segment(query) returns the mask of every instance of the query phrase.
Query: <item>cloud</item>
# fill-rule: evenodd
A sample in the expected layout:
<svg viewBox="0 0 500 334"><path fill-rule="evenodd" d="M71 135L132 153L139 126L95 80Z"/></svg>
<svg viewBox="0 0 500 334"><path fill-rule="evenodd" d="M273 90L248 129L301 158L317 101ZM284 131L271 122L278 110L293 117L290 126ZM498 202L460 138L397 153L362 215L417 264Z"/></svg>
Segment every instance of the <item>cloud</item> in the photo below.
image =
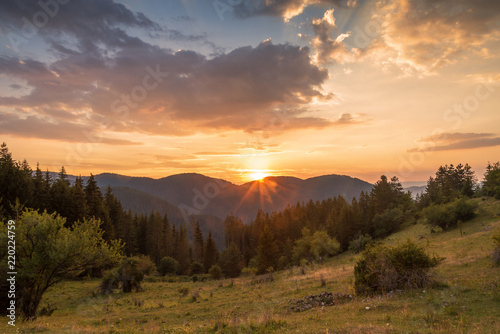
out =
<svg viewBox="0 0 500 334"><path fill-rule="evenodd" d="M498 146L500 145L500 137L491 133L440 133L418 140L426 145L423 147L409 149L408 152L418 152L443 151L469 149Z"/></svg>
<svg viewBox="0 0 500 334"><path fill-rule="evenodd" d="M62 122L54 123L35 116L29 116L24 118L11 114L2 114L0 117L0 130L2 133L27 138L56 139L62 139L69 142L84 142L101 143L111 145L139 145L143 143L126 140L113 138L108 138L94 128L80 124L68 122Z"/></svg>
<svg viewBox="0 0 500 334"><path fill-rule="evenodd" d="M413 71L424 72L431 72L446 65L454 63L465 57L467 52L472 50L478 53L484 53L484 45L488 41L497 39L500 35L500 2L495 0L480 0L476 1L462 0L443 0L439 1L429 0L416 1L402 0L384 0L378 2L374 21L381 23L381 40L385 43L385 47L396 52L393 61L400 66L409 66Z"/></svg>
<svg viewBox="0 0 500 334"><path fill-rule="evenodd" d="M320 64L328 63L334 61L343 63L353 56L342 41L348 37L349 37L350 33L338 34L334 40L331 36L336 28L334 14L334 9L329 9L324 14L323 18L319 19L313 19L311 24L314 33L314 37L311 43L315 51L314 58Z"/></svg>
<svg viewBox="0 0 500 334"><path fill-rule="evenodd" d="M239 5L235 7L235 13L241 17L246 17L260 15L267 15L281 17L286 21L288 21L292 18L302 13L307 7L312 5L329 6L333 6L352 7L356 5L356 0L275 0L273 1L261 0L255 1L244 1Z"/></svg>

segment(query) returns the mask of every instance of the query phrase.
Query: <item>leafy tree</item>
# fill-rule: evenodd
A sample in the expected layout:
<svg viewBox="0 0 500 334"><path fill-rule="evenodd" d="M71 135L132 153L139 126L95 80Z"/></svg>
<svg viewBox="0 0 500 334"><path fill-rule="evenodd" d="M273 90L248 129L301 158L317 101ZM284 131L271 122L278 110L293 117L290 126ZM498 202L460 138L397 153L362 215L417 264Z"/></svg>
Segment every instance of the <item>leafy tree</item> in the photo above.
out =
<svg viewBox="0 0 500 334"><path fill-rule="evenodd" d="M107 243L103 238L103 232L100 228L101 221L95 219L85 220L76 224L70 229L65 226L65 219L55 214L49 214L45 212L41 214L32 210L26 210L15 224L17 259L16 263L17 279L16 284L19 296L20 310L26 319L32 319L36 318L36 312L43 295L48 288L59 282L64 278L73 277L90 268L100 268L111 267L117 263L121 256L121 245L117 242ZM1 229L1 249L7 249L7 225L3 223ZM3 255L3 262L7 255Z"/></svg>
<svg viewBox="0 0 500 334"><path fill-rule="evenodd" d="M217 280L221 278L222 276L222 270L220 266L216 264L215 264L209 269L209 273L212 278L212 279Z"/></svg>
<svg viewBox="0 0 500 334"><path fill-rule="evenodd" d="M427 219L427 223L434 227L439 227L444 230L457 225L458 221L467 221L471 219L475 216L474 212L477 205L471 201L467 201L464 197L453 202L445 204L439 204L441 205L434 204L422 210L422 216Z"/></svg>
<svg viewBox="0 0 500 334"><path fill-rule="evenodd" d="M311 246L311 252L314 256L316 260L320 260L325 257L333 256L340 252L341 248L339 243L334 239L330 238L326 231L317 231L313 234L312 238L310 248Z"/></svg>
<svg viewBox="0 0 500 334"><path fill-rule="evenodd" d="M179 263L173 258L169 256L161 259L159 267L159 272L163 277L167 274L174 274L178 271Z"/></svg>
<svg viewBox="0 0 500 334"><path fill-rule="evenodd" d="M219 263L223 273L228 277L238 277L240 274L243 266L242 265L243 258L241 253L235 243L233 241L229 247L222 252L220 256Z"/></svg>
<svg viewBox="0 0 500 334"><path fill-rule="evenodd" d="M195 261L191 263L191 266L190 271L192 275L195 274L201 274L205 273L205 270L204 265L197 261Z"/></svg>

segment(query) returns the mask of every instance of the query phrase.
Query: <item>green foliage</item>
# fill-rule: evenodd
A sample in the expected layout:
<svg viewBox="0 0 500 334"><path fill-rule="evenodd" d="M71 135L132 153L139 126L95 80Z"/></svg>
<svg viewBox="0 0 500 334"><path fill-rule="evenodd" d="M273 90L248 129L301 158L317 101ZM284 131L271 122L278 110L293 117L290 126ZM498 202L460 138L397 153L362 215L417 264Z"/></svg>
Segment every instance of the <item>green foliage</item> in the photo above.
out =
<svg viewBox="0 0 500 334"><path fill-rule="evenodd" d="M209 269L209 273L212 279L217 280L219 280L222 276L222 270L220 266L216 264L215 264Z"/></svg>
<svg viewBox="0 0 500 334"><path fill-rule="evenodd" d="M482 189L484 195L486 196L495 197L496 199L500 199L500 162L492 163L494 164L489 163L486 169L486 173L484 175L484 181Z"/></svg>
<svg viewBox="0 0 500 334"><path fill-rule="evenodd" d="M337 240L329 236L326 231L317 231L311 236L309 229L305 228L302 231L302 238L296 241L296 245L293 249L293 255L292 255L294 262L298 264L303 260L320 260L326 257L333 256L340 252L341 248Z"/></svg>
<svg viewBox="0 0 500 334"><path fill-rule="evenodd" d="M154 263L149 256L140 254L141 255L136 256L138 260L137 267L137 269L145 275L151 275L156 271L156 267Z"/></svg>
<svg viewBox="0 0 500 334"><path fill-rule="evenodd" d="M54 214L41 213L31 210L26 210L15 224L17 260L16 264L18 293L21 312L26 319L31 319L35 318L38 306L43 295L48 288L59 282L64 278L75 277L84 271L93 268L110 268L120 261L122 245L117 242L106 243L103 238L103 232L100 228L100 221L93 219L74 224L72 229L65 227L65 219ZM7 249L7 225L2 223L1 243L2 249Z"/></svg>
<svg viewBox="0 0 500 334"><path fill-rule="evenodd" d="M425 208L422 211L422 216L427 219L427 223L433 227L439 227L444 230L457 225L458 221L467 221L475 217L475 210L477 206L474 202L462 198L453 202L439 205L435 204Z"/></svg>
<svg viewBox="0 0 500 334"><path fill-rule="evenodd" d="M358 253L365 250L367 246L373 243L373 239L370 235L364 234L353 240L349 243L349 247L348 249L352 251L354 253Z"/></svg>
<svg viewBox="0 0 500 334"><path fill-rule="evenodd" d="M494 264L496 265L500 265L500 229L495 232L495 233L492 237L493 241L494 239L495 248L494 248L492 256Z"/></svg>
<svg viewBox="0 0 500 334"><path fill-rule="evenodd" d="M374 216L372 222L374 233L373 232L374 237L378 238L387 236L394 232L398 230L403 221L404 214L401 208L398 207L396 208L387 209L381 213Z"/></svg>
<svg viewBox="0 0 500 334"><path fill-rule="evenodd" d="M161 275L164 276L167 274L174 274L178 271L179 263L173 258L169 256L161 259L160 264L158 270Z"/></svg>
<svg viewBox="0 0 500 334"><path fill-rule="evenodd" d="M354 285L356 293L362 295L387 292L397 289L426 287L433 282L429 274L430 269L440 263L444 259L437 257L431 257L425 253L423 248L408 240L407 242L394 247L389 247L380 245L369 247L363 252L362 257L356 264L354 270L355 280Z"/></svg>
<svg viewBox="0 0 500 334"><path fill-rule="evenodd" d="M277 259L279 249L277 245L272 231L268 225L265 225L264 229L260 238L257 250L258 273L262 274L266 272L267 268L272 267L277 267L278 263L278 257Z"/></svg>
<svg viewBox="0 0 500 334"><path fill-rule="evenodd" d="M191 273L192 274L201 274L205 273L205 270L204 265L197 261L195 261L191 263L191 269L190 267Z"/></svg>
<svg viewBox="0 0 500 334"><path fill-rule="evenodd" d="M226 276L231 278L239 276L243 267L242 264L243 258L241 253L235 243L231 243L229 247L222 252L219 261L220 267L222 271Z"/></svg>
<svg viewBox="0 0 500 334"><path fill-rule="evenodd" d="M144 270L151 270L147 267L143 266L141 271L141 258L137 257L128 257L123 259L118 267L112 270L106 272L103 278L99 289L101 293L106 294L110 293L121 284L122 291L129 294L134 288L137 292L141 290L141 282L143 281L145 274Z"/></svg>
<svg viewBox="0 0 500 334"><path fill-rule="evenodd" d="M462 196L469 197L473 197L476 185L476 179L475 174L471 167L467 164L464 165L460 164L455 167L452 163L451 165L440 166L437 171L434 178L431 177L428 181L426 191L420 200L420 206L425 207L434 204L441 204L450 202Z"/></svg>

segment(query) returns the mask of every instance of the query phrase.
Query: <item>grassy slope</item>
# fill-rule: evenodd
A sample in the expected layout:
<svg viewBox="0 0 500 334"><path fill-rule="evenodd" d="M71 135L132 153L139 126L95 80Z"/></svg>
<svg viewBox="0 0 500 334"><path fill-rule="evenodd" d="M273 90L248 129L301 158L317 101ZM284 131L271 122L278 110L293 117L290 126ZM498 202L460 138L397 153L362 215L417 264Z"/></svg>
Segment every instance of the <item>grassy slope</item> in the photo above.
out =
<svg viewBox="0 0 500 334"><path fill-rule="evenodd" d="M57 309L50 317L39 317L35 322L20 325L23 332L72 333L211 333L442 333L500 333L500 267L493 267L490 256L493 246L491 236L500 226L500 220L493 215L500 215L500 201L489 200L485 202L481 201L478 218L464 224L461 237L459 228L431 235L429 228L420 224L409 226L388 238L385 242L391 245L410 237L425 246L428 251L446 257L445 261L437 267L436 272L441 282L448 284L447 288L408 291L396 294L369 298L358 298L346 304L314 309L299 313L289 312L289 300L326 291L349 293L353 282L353 268L357 256L348 252L319 265L314 265L306 269L306 274L302 275L297 268L275 273L273 282L250 285L251 277L235 278L233 287L230 280L215 281L200 283L144 283L144 292L127 294L117 293L110 296L90 296L100 282L96 280L60 283L47 293L41 305L56 305ZM183 298L178 291L182 287L189 287L189 294ZM328 281L325 287L321 287L320 280L321 275ZM195 302L191 296L196 292L199 296Z"/></svg>

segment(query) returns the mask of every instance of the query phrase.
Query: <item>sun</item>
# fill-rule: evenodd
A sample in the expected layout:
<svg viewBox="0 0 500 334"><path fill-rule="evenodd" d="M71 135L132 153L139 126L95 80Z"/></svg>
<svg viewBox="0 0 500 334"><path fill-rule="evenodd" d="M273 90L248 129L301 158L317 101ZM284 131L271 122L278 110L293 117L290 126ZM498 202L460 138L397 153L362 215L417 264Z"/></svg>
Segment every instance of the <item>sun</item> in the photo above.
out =
<svg viewBox="0 0 500 334"><path fill-rule="evenodd" d="M254 181L261 181L266 177L271 175L265 171L259 170L257 171L253 171L249 174L249 178Z"/></svg>

